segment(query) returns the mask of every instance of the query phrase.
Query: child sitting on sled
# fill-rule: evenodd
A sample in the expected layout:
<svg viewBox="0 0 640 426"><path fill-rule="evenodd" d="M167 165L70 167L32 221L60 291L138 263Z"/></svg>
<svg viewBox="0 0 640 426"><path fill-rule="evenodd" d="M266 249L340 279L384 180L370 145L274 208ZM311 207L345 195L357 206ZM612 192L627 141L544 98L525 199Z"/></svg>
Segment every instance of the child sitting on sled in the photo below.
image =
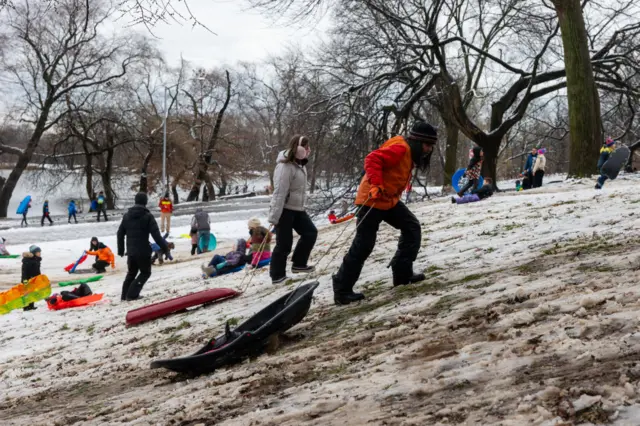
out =
<svg viewBox="0 0 640 426"><path fill-rule="evenodd" d="M272 234L268 229L262 226L260 220L256 218L249 219L248 225L250 237L247 245L249 246L250 251L247 257L247 263L251 263L252 267L257 267L258 263L261 261L267 260L271 258L271 246Z"/></svg>
<svg viewBox="0 0 640 426"><path fill-rule="evenodd" d="M331 210L328 216L328 219L331 224L335 224L338 218L337 217L334 210Z"/></svg>
<svg viewBox="0 0 640 426"><path fill-rule="evenodd" d="M239 239L234 246L232 251L226 254L224 257L220 255L214 255L210 262L207 264L203 264L201 268L204 277L213 277L217 275L221 275L226 273L233 269L238 268L246 263L246 240L242 239Z"/></svg>
<svg viewBox="0 0 640 426"><path fill-rule="evenodd" d="M150 262L154 265L156 260L158 260L161 266L165 260L171 260L172 262L173 258L171 254L171 250L175 248L175 244L172 242L168 242L166 239L170 233L166 233L163 237L163 239L166 244L168 248L167 252L163 254L161 247L156 243L150 243L153 254Z"/></svg>
<svg viewBox="0 0 640 426"><path fill-rule="evenodd" d="M463 204L467 203L476 202L489 197L493 195L492 180L491 178L486 178L484 181L484 185L480 188L475 190L470 194L463 195L463 196L458 198L452 197L451 202L457 204Z"/></svg>

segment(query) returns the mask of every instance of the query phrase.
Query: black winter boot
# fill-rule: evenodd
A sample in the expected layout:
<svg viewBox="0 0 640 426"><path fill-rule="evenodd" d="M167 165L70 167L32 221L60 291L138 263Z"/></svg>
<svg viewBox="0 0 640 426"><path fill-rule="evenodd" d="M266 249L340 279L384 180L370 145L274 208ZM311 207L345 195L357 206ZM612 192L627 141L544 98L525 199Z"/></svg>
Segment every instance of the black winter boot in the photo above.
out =
<svg viewBox="0 0 640 426"><path fill-rule="evenodd" d="M407 285L423 281L427 278L424 274L420 273L421 274L412 274L412 275L408 277L404 277L394 276L393 281L394 288L395 287L400 286Z"/></svg>
<svg viewBox="0 0 640 426"><path fill-rule="evenodd" d="M336 283L335 276L333 276L334 303L337 305L347 305L359 301L366 299L363 293L356 293L351 289L343 289L340 284Z"/></svg>

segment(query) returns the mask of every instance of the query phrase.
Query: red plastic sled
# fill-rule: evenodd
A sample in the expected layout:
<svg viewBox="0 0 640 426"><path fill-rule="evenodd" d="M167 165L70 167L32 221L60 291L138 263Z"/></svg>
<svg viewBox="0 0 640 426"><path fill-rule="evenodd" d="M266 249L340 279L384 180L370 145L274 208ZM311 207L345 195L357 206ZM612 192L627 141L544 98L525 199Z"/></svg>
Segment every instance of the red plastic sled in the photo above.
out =
<svg viewBox="0 0 640 426"><path fill-rule="evenodd" d="M350 214L348 214L341 218L336 219L334 223L332 224L337 224L342 223L351 219L356 215L352 213Z"/></svg>
<svg viewBox="0 0 640 426"><path fill-rule="evenodd" d="M57 296L57 300L55 304L51 304L47 298L47 305L50 310L58 310L89 305L101 300L104 294L100 293L101 294L91 294L91 295L67 301L63 301L60 295Z"/></svg>
<svg viewBox="0 0 640 426"><path fill-rule="evenodd" d="M129 311L126 316L126 321L127 325L133 325L169 315L183 310L192 307L207 303L216 302L232 298L240 294L240 293L232 289L224 288L215 288L194 293L160 302Z"/></svg>
<svg viewBox="0 0 640 426"><path fill-rule="evenodd" d="M84 262L87 258L87 254L83 254L77 261L66 266L64 269L67 272L74 272L75 268L80 264Z"/></svg>

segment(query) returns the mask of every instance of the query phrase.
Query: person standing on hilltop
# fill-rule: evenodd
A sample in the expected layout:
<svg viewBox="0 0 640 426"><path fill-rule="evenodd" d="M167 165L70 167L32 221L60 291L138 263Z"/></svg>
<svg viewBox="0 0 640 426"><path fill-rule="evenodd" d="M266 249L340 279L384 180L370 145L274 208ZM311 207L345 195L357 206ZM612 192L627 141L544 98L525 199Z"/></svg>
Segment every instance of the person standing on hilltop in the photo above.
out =
<svg viewBox="0 0 640 426"><path fill-rule="evenodd" d="M173 204L169 195L169 192L166 192L159 202L159 206L161 213L160 217L161 221L160 230L164 234L166 229L167 234L169 234L171 225L171 219L173 211Z"/></svg>
<svg viewBox="0 0 640 426"><path fill-rule="evenodd" d="M194 216L191 222L191 228L196 229L197 233L198 248L200 249L200 252L209 252L209 245L211 234L210 219L208 213L201 208L197 208Z"/></svg>
<svg viewBox="0 0 640 426"><path fill-rule="evenodd" d="M122 286L121 300L131 301L140 298L140 293L144 285L151 275L151 259L152 251L149 241L149 235L151 235L163 253L167 253L169 249L159 230L156 220L146 207L148 200L147 193L140 192L135 195L135 205L128 210L123 217L117 233L117 250L120 257L125 256L125 236L126 238L126 249L128 271Z"/></svg>
<svg viewBox="0 0 640 426"><path fill-rule="evenodd" d="M437 142L437 129L424 121L416 121L407 136L396 136L388 140L379 148L368 154L364 163L365 174L360 183L355 202L358 207L356 235L337 273L333 277L334 302L338 305L346 305L364 299L364 295L353 291L354 286L359 277L366 260L374 249L378 230L381 222L385 222L401 232L397 250L390 264L393 275L393 285L397 286L415 283L426 279L424 274L414 274L413 265L419 251L421 242L421 231L420 222L401 200L401 196L411 179L413 166L421 170L427 170L433 148Z"/></svg>

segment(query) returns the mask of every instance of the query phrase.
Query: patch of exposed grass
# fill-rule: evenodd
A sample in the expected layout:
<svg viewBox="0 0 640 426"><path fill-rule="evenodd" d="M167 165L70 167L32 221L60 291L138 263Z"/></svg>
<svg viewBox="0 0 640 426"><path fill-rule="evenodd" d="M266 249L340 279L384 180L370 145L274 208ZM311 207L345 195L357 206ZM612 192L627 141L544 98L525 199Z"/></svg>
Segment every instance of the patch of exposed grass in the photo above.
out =
<svg viewBox="0 0 640 426"><path fill-rule="evenodd" d="M92 335L94 334L95 330L95 325L91 324L93 325L88 326L86 330L87 334Z"/></svg>
<svg viewBox="0 0 640 426"><path fill-rule="evenodd" d="M577 270L583 272L612 272L616 269L608 265L600 265L586 264L582 264L577 267Z"/></svg>
<svg viewBox="0 0 640 426"><path fill-rule="evenodd" d="M569 200L567 201L563 201L552 204L551 207L556 207L564 205L576 204L578 202L575 200Z"/></svg>
<svg viewBox="0 0 640 426"><path fill-rule="evenodd" d="M512 223L504 226L504 228L506 231L510 231L514 229L520 228L524 226L524 224Z"/></svg>
<svg viewBox="0 0 640 426"><path fill-rule="evenodd" d="M64 323L60 329L60 331L70 330L69 329L71 328L68 326L69 325L65 323L65 325Z"/></svg>

